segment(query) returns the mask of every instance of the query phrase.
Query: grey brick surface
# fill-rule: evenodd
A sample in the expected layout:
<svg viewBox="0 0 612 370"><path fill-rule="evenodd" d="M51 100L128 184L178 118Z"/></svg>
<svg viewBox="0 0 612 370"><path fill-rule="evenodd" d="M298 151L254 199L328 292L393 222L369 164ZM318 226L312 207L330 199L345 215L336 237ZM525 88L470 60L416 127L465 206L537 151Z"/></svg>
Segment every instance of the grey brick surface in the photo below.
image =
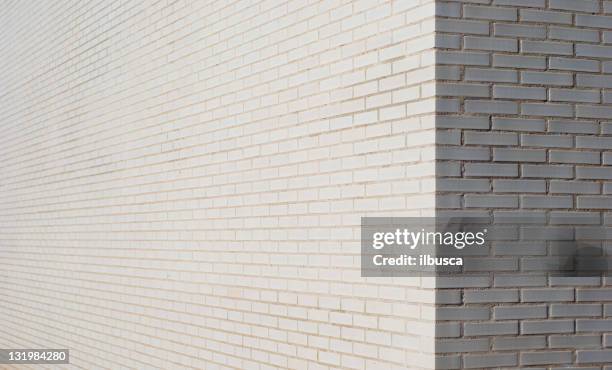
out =
<svg viewBox="0 0 612 370"><path fill-rule="evenodd" d="M518 55L498 54L494 54L493 57L492 63L494 67L526 68L534 69L539 70L545 69L547 65L546 58L538 56L526 56ZM568 64L557 63L559 67L563 67ZM592 71L592 69L589 69L585 71ZM558 69L565 69L563 68L555 68Z"/></svg>
<svg viewBox="0 0 612 370"><path fill-rule="evenodd" d="M494 336L503 335L518 334L518 321L507 321L502 322L465 322L463 332L465 336Z"/></svg>
<svg viewBox="0 0 612 370"><path fill-rule="evenodd" d="M496 161L531 162L546 162L546 153L544 150L532 149L522 149L500 148L493 148L493 160Z"/></svg>
<svg viewBox="0 0 612 370"><path fill-rule="evenodd" d="M530 72L521 72L521 82L525 84L551 85L558 86L568 86L573 84L573 78L572 74L568 73L552 72Z"/></svg>
<svg viewBox="0 0 612 370"><path fill-rule="evenodd" d="M520 14L521 20L525 22L530 22L560 24L572 24L572 15L568 13L564 12L550 11L539 10L525 9L521 9Z"/></svg>
<svg viewBox="0 0 612 370"><path fill-rule="evenodd" d="M550 0L549 6L552 9L571 10L590 13L594 12L598 12L600 7L599 1L595 0Z"/></svg>
<svg viewBox="0 0 612 370"><path fill-rule="evenodd" d="M500 177L514 177L518 176L518 165L514 164L488 163L465 163L464 170L465 176L472 177L485 177L489 176Z"/></svg>
<svg viewBox="0 0 612 370"><path fill-rule="evenodd" d="M602 304L550 304L550 317L585 317L602 316Z"/></svg>
<svg viewBox="0 0 612 370"><path fill-rule="evenodd" d="M485 340L491 349L474 344L478 352L468 352L469 344L461 342L455 345L462 361L453 358L449 365L457 368L546 369L605 369L609 361L603 349L612 344L610 322L612 318L612 279L603 279L598 276L546 275L543 271L555 267L564 269L576 253L574 237L595 239L588 245L597 246L603 240L605 250L612 254L612 244L606 242L612 235L612 150L612 0L448 0L463 7L463 12L443 22L444 32L462 37L455 61L442 58L442 63L454 62L463 68L453 72L454 86L439 81L438 95L455 98L447 105L458 118L442 118L437 141L448 147L439 160L453 164L452 171L443 170L446 178L436 180L437 190L441 192L439 215L475 215L492 218L494 223L506 226L505 230L492 233L491 256L479 256L465 268L490 274L490 279L481 286L461 289L461 303L452 303L455 308L489 309L489 318L461 320L462 330L457 339ZM477 356L507 355L501 362ZM447 46L456 47L456 38L449 37ZM520 220L524 225L519 230L510 225ZM466 56L461 64L458 55ZM590 251L582 247L580 253Z"/></svg>
<svg viewBox="0 0 612 370"><path fill-rule="evenodd" d="M546 182L542 180L493 180L493 188L495 192L522 193L538 193L545 192L546 188Z"/></svg>
<svg viewBox="0 0 612 370"><path fill-rule="evenodd" d="M528 319L532 319L547 318L547 305L518 305L516 306L502 306L494 307L493 312L493 318L496 320L505 320Z"/></svg>
<svg viewBox="0 0 612 370"><path fill-rule="evenodd" d="M574 289L552 289L542 288L540 289L523 289L521 292L521 302L557 302L574 301Z"/></svg>
<svg viewBox="0 0 612 370"><path fill-rule="evenodd" d="M551 57L549 60L549 68L552 69L573 71L588 72L598 72L600 69L600 62L595 60L576 59L572 58L558 57Z"/></svg>
<svg viewBox="0 0 612 370"><path fill-rule="evenodd" d="M546 121L542 119L530 119L514 118L494 117L492 120L492 128L497 130L520 131L527 131L540 132L545 131Z"/></svg>
<svg viewBox="0 0 612 370"><path fill-rule="evenodd" d="M546 54L555 55L573 55L573 47L571 43L561 42L546 41L526 40L520 40L520 51L524 53Z"/></svg>
<svg viewBox="0 0 612 370"><path fill-rule="evenodd" d="M510 36L514 37L537 38L546 38L546 28L542 26L530 25L507 24L503 23L494 23L494 34L497 36Z"/></svg>
<svg viewBox="0 0 612 370"><path fill-rule="evenodd" d="M612 350L580 350L576 352L576 358L578 364L589 363L602 363L607 364L612 363Z"/></svg>
<svg viewBox="0 0 612 370"><path fill-rule="evenodd" d="M507 354L499 354L477 355L467 355L463 356L463 364L466 369L471 369L487 367L514 366L518 363L517 355L512 353Z"/></svg>
<svg viewBox="0 0 612 370"><path fill-rule="evenodd" d="M508 350L530 350L543 349L547 347L546 338L545 336L536 336L514 337L505 337L501 336L493 338L493 342L492 349L501 351Z"/></svg>
<svg viewBox="0 0 612 370"><path fill-rule="evenodd" d="M463 361L465 368L482 368L491 367L510 366L514 366L518 364L517 354L492 354L480 355L474 354L472 355L464 355Z"/></svg>
<svg viewBox="0 0 612 370"><path fill-rule="evenodd" d="M464 36L464 49L486 50L497 51L510 52L514 52L518 51L518 43L516 39L495 37Z"/></svg>
<svg viewBox="0 0 612 370"><path fill-rule="evenodd" d="M567 333L574 333L574 322L571 320L559 320L549 319L547 320L531 320L521 321L521 334L544 334Z"/></svg>
<svg viewBox="0 0 612 370"><path fill-rule="evenodd" d="M573 178L573 168L569 166L543 165L521 165L521 171L522 177L529 178Z"/></svg>
<svg viewBox="0 0 612 370"><path fill-rule="evenodd" d="M521 353L520 357L520 361L521 365L541 365L564 364L568 364L572 362L572 352L568 351L548 351L544 352L525 352Z"/></svg>
<svg viewBox="0 0 612 370"><path fill-rule="evenodd" d="M599 152L582 151L560 150L551 150L549 153L550 162L566 163L589 164L599 164L601 155Z"/></svg>
<svg viewBox="0 0 612 370"><path fill-rule="evenodd" d="M494 82L518 82L518 73L515 71L503 69L485 68L471 68L467 67L465 71L465 77L466 81Z"/></svg>
<svg viewBox="0 0 612 370"><path fill-rule="evenodd" d="M518 113L518 107L517 103L508 101L481 100L466 100L465 103L465 111L471 113L486 113L509 114L514 114Z"/></svg>
<svg viewBox="0 0 612 370"><path fill-rule="evenodd" d="M496 85L493 89L493 97L497 99L517 99L522 100L526 99L539 100L547 100L547 93L545 88L537 87L526 87L508 86L504 86Z"/></svg>
<svg viewBox="0 0 612 370"><path fill-rule="evenodd" d="M500 20L513 21L517 19L517 10L510 8L494 7L471 5L465 5L463 11L464 17L469 18L489 20Z"/></svg>
<svg viewBox="0 0 612 370"><path fill-rule="evenodd" d="M470 339L442 339L436 340L436 349L437 353L444 353L479 352L488 351L490 347L490 343L489 339L477 339L474 338Z"/></svg>
<svg viewBox="0 0 612 370"><path fill-rule="evenodd" d="M577 181L563 181L552 180L550 183L550 193L564 193L587 194L595 194L599 193L600 185L596 183L591 182Z"/></svg>
<svg viewBox="0 0 612 370"><path fill-rule="evenodd" d="M596 348L601 346L601 336L597 335L552 335L548 337L549 339L549 344L550 348L577 349L592 348Z"/></svg>

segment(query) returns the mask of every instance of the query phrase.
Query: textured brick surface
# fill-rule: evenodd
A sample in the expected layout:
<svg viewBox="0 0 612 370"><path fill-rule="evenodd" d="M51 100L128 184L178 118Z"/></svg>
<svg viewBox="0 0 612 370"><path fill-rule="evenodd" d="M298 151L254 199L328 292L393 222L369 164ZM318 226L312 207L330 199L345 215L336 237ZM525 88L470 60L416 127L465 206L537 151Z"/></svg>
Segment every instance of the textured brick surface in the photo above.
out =
<svg viewBox="0 0 612 370"><path fill-rule="evenodd" d="M454 368L562 368L601 369L612 360L604 335L612 329L605 305L612 300L610 288L598 277L552 277L540 272L546 267L560 263L566 250L562 242L572 236L566 225L603 225L612 207L607 185L612 180L611 133L608 122L612 116L611 98L607 90L612 88L612 48L609 44L612 16L604 14L612 11L612 2L593 0L497 0L467 1L451 0L447 3L463 5L461 16L440 17L445 26L438 30L442 35L463 37L461 47L451 49L455 55L478 54L468 64L457 60L455 64L462 72L452 82L465 87L465 94L453 93L453 98L464 100L458 111L441 114L436 118L438 133L449 131L462 133L460 144L438 142L437 153L465 153L454 157L438 157L439 167L447 161L460 165L461 173L437 172L439 197L453 198L452 208L439 200L436 205L447 215L479 214L499 223L521 220L534 226L525 230L523 236L536 239L532 242L496 242L494 248L498 260L512 256L521 259L520 270L514 273L489 270L493 286L463 290L463 303L472 313L483 307L491 311L489 317L482 312L482 319L456 318L463 321L462 337L491 340L491 349L472 354L461 354L463 360ZM482 90L476 96L474 90L490 86L490 96ZM449 346L436 349L452 356ZM445 84L445 78L438 77L438 84ZM437 53L452 51L441 47ZM460 312L461 306L454 305L455 312Z"/></svg>

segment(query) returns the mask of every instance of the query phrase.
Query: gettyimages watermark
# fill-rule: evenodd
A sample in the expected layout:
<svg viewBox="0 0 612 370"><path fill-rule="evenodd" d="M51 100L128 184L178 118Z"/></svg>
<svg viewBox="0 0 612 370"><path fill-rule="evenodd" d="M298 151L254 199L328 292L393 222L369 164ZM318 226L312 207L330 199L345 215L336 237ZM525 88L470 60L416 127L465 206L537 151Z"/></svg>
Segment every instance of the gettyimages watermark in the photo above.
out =
<svg viewBox="0 0 612 370"><path fill-rule="evenodd" d="M610 238L612 228L604 226L585 226L576 221L576 226L570 223L562 225L539 225L518 219L494 223L488 218L400 218L364 217L361 226L361 275L365 277L386 276L425 276L467 274L495 272L540 272L568 276L591 276L607 274L612 263Z"/></svg>

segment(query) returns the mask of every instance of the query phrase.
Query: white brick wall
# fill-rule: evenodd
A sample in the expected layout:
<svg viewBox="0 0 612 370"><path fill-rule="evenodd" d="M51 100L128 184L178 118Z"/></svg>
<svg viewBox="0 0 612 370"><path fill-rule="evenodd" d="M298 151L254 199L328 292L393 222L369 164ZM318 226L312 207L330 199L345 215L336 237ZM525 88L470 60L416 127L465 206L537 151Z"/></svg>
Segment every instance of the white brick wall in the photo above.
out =
<svg viewBox="0 0 612 370"><path fill-rule="evenodd" d="M453 40L437 50L437 64L457 68L456 74L437 75L436 94L452 103L455 108L437 118L438 136L446 139L437 147L438 215L470 215L490 217L493 222L502 222L513 216L520 220L533 222L538 232L549 227L561 233L570 216L584 225L610 226L610 183L612 171L609 153L612 149L610 100L612 47L609 36L612 25L612 2L592 0L452 0L437 2L448 10L436 20L437 36ZM496 258L483 278L462 280L438 278L438 288L460 294L462 299L447 303L439 302L437 327L454 328L439 333L436 349L440 368L521 368L525 367L550 368L610 369L612 351L604 333L612 331L612 289L610 280L597 277L552 277L538 270L546 263L553 263L564 247L560 242L542 242L495 246L497 252L509 256ZM609 240L604 240L604 249L609 251Z"/></svg>
<svg viewBox="0 0 612 370"><path fill-rule="evenodd" d="M433 45L452 46L459 38L434 37L434 14L454 15L460 4L434 6L433 0L381 1L280 1L76 2L78 1L6 2L0 11L0 312L0 348L71 348L71 368L326 369L332 368L379 369L431 367L433 317L431 282L414 279L366 279L359 277L358 242L361 215L430 215L435 204L433 110L456 111L456 101L435 98L434 76L453 76L457 68L434 67ZM605 114L585 104L584 115ZM602 53L605 49L583 50L587 53Z"/></svg>

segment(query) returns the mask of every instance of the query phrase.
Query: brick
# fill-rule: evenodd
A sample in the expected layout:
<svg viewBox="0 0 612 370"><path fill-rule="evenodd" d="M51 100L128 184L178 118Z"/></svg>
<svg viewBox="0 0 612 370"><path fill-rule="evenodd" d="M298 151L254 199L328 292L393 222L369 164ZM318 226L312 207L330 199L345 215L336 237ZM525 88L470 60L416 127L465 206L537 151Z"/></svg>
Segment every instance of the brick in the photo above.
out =
<svg viewBox="0 0 612 370"><path fill-rule="evenodd" d="M465 103L465 111L472 113L483 113L510 114L514 114L518 113L518 107L517 103L506 101L480 100L466 100Z"/></svg>
<svg viewBox="0 0 612 370"><path fill-rule="evenodd" d="M546 4L545 5L545 0L493 0L493 4L496 5L501 5L518 6L525 7L544 8Z"/></svg>
<svg viewBox="0 0 612 370"><path fill-rule="evenodd" d="M505 86L495 85L493 88L493 97L497 99L517 99L521 100L525 99L542 100L547 100L547 93L545 88L531 87L527 87Z"/></svg>
<svg viewBox="0 0 612 370"><path fill-rule="evenodd" d="M579 87L585 87L606 88L612 88L612 76L602 75L594 75L577 73L576 78L576 85Z"/></svg>
<svg viewBox="0 0 612 370"><path fill-rule="evenodd" d="M562 289L556 288L554 289L523 289L521 292L521 302L559 302L570 301L574 300L574 289Z"/></svg>
<svg viewBox="0 0 612 370"><path fill-rule="evenodd" d="M480 308L458 307L437 307L436 310L436 320L448 320L452 321L463 320L485 320L489 319L490 314L488 308Z"/></svg>
<svg viewBox="0 0 612 370"><path fill-rule="evenodd" d="M554 180L550 182L550 193L561 193L584 194L595 194L599 193L600 189L599 184L591 182L575 181L558 181Z"/></svg>
<svg viewBox="0 0 612 370"><path fill-rule="evenodd" d="M612 108L603 106L595 105L576 105L576 116L580 118L601 118L605 119L611 117L612 113Z"/></svg>
<svg viewBox="0 0 612 370"><path fill-rule="evenodd" d="M602 319L577 319L576 322L576 332L608 332L612 331L612 320ZM600 313L601 316L601 310Z"/></svg>
<svg viewBox="0 0 612 370"><path fill-rule="evenodd" d="M520 40L520 48L521 52L526 53L548 54L555 55L573 55L573 49L572 44L562 42L542 41Z"/></svg>
<svg viewBox="0 0 612 370"><path fill-rule="evenodd" d="M565 10L586 12L590 13L599 11L599 1L593 0L550 0L549 7L552 9L558 9Z"/></svg>
<svg viewBox="0 0 612 370"><path fill-rule="evenodd" d="M521 139L522 146L533 147L546 147L567 148L573 146L573 142L572 137L568 136L556 135L544 135L522 134Z"/></svg>
<svg viewBox="0 0 612 370"><path fill-rule="evenodd" d="M470 68L466 68L465 75L466 81L472 81L495 82L518 82L518 73L514 71L499 69Z"/></svg>
<svg viewBox="0 0 612 370"><path fill-rule="evenodd" d="M580 350L576 352L576 362L580 364L585 363L608 363L612 362L612 350Z"/></svg>
<svg viewBox="0 0 612 370"><path fill-rule="evenodd" d="M525 195L521 197L521 207L526 209L533 208L571 208L573 205L573 201L571 196L545 196Z"/></svg>
<svg viewBox="0 0 612 370"><path fill-rule="evenodd" d="M581 121L559 120L551 120L549 123L549 132L564 133L587 134L591 134L598 133L599 129L598 125L592 121Z"/></svg>
<svg viewBox="0 0 612 370"><path fill-rule="evenodd" d="M465 368L485 368L489 367L510 366L514 366L518 364L517 355L515 354L488 354L482 355L473 354L469 355L465 355L463 358L463 363Z"/></svg>
<svg viewBox="0 0 612 370"><path fill-rule="evenodd" d="M605 58L612 58L612 46L601 46L586 44L576 44L576 56L588 57Z"/></svg>
<svg viewBox="0 0 612 370"><path fill-rule="evenodd" d="M576 178L581 179L612 179L612 172L609 168L603 167L580 167L582 166L576 168Z"/></svg>
<svg viewBox="0 0 612 370"><path fill-rule="evenodd" d="M437 128L476 129L489 129L489 119L485 117L467 117L445 116L437 116L436 119L436 126Z"/></svg>
<svg viewBox="0 0 612 370"><path fill-rule="evenodd" d="M563 12L549 11L540 10L524 9L520 9L520 17L523 22L531 22L559 24L572 24L572 15L568 13Z"/></svg>
<svg viewBox="0 0 612 370"><path fill-rule="evenodd" d="M519 350L523 349L528 350L542 349L546 348L546 337L542 336L527 336L523 337L497 337L493 338L493 342L492 349L496 351L509 350Z"/></svg>
<svg viewBox="0 0 612 370"><path fill-rule="evenodd" d="M464 36L464 48L467 49L483 50L496 51L514 52L518 51L518 43L516 39L501 38L495 37L488 37L468 36Z"/></svg>
<svg viewBox="0 0 612 370"><path fill-rule="evenodd" d="M550 89L550 101L573 102L600 103L600 95L599 91L595 90L587 90L565 89L556 89L552 88L554 89Z"/></svg>
<svg viewBox="0 0 612 370"><path fill-rule="evenodd" d="M506 271L516 271L518 268L518 261L514 258L504 258L498 257L494 258L482 257L472 257L472 258L464 260L463 270L466 272L483 272Z"/></svg>
<svg viewBox="0 0 612 370"><path fill-rule="evenodd" d="M490 160L490 150L487 148L459 147L437 147L436 150L436 159L441 160L445 159L452 160Z"/></svg>
<svg viewBox="0 0 612 370"><path fill-rule="evenodd" d="M437 50L436 53L436 63L441 64L473 65L480 66L488 66L490 62L490 57L488 53L469 52L447 51L441 51Z"/></svg>
<svg viewBox="0 0 612 370"><path fill-rule="evenodd" d="M552 26L549 27L550 39L554 39L570 41L595 42L599 42L599 32L593 30L579 29L572 27L560 27Z"/></svg>
<svg viewBox="0 0 612 370"><path fill-rule="evenodd" d="M602 316L602 308L601 304L550 304L550 313L551 317L585 317Z"/></svg>
<svg viewBox="0 0 612 370"><path fill-rule="evenodd" d="M436 27L437 31L444 32L448 32L470 34L476 34L489 35L489 23L484 21L472 21L453 19L447 19L441 18L436 20Z"/></svg>
<svg viewBox="0 0 612 370"><path fill-rule="evenodd" d="M510 118L494 117L492 120L492 128L498 130L521 131L531 131L538 132L545 131L546 122L541 119L524 119Z"/></svg>
<svg viewBox="0 0 612 370"><path fill-rule="evenodd" d="M437 190L442 191L471 191L475 192L482 191L488 191L490 188L489 182L486 180L472 179L443 179L436 182Z"/></svg>
<svg viewBox="0 0 612 370"><path fill-rule="evenodd" d="M440 288L475 288L488 287L490 286L489 277L480 275L471 275L469 276L440 277L438 277L435 282L435 287Z"/></svg>
<svg viewBox="0 0 612 370"><path fill-rule="evenodd" d="M494 217L495 223L503 225L504 224L512 224L512 227L518 223L525 225L532 224L544 224L546 220L546 216L545 212L541 211L532 211L523 210L519 211L494 211ZM513 238L514 239L518 238L518 236L514 235Z"/></svg>
<svg viewBox="0 0 612 370"><path fill-rule="evenodd" d="M493 180L493 188L495 192L524 193L524 192L531 193L538 193L546 191L546 182L542 180Z"/></svg>
<svg viewBox="0 0 612 370"><path fill-rule="evenodd" d="M547 309L545 305L532 306L520 305L518 306L504 306L494 307L493 316L495 320L507 320L528 319L547 318Z"/></svg>
<svg viewBox="0 0 612 370"><path fill-rule="evenodd" d="M546 284L546 276L542 275L526 274L496 274L494 278L494 287L526 287L541 286ZM546 310L544 306L544 318L545 316ZM539 317L532 317L535 318L541 318Z"/></svg>
<svg viewBox="0 0 612 370"><path fill-rule="evenodd" d="M549 344L551 348L565 348L572 349L593 348L598 348L601 344L601 337L597 335L550 335L549 338Z"/></svg>
<svg viewBox="0 0 612 370"><path fill-rule="evenodd" d="M596 302L607 301L612 301L612 289L578 289L576 292L576 301L592 301Z"/></svg>
<svg viewBox="0 0 612 370"><path fill-rule="evenodd" d="M467 144L490 145L518 145L518 138L517 134L511 133L482 132L473 131L469 131L464 133L464 143Z"/></svg>
<svg viewBox="0 0 612 370"><path fill-rule="evenodd" d="M465 5L463 12L464 17L469 18L489 20L498 20L515 21L517 18L517 10L509 8L493 7L470 5Z"/></svg>
<svg viewBox="0 0 612 370"><path fill-rule="evenodd" d="M518 197L510 196L481 195L466 195L465 200L465 207L470 208L518 208Z"/></svg>
<svg viewBox="0 0 612 370"><path fill-rule="evenodd" d="M487 85L471 84L451 84L439 83L436 87L436 94L442 96L455 96L478 97L489 97L490 95L489 87Z"/></svg>
<svg viewBox="0 0 612 370"><path fill-rule="evenodd" d="M548 351L544 352L525 352L521 353L520 357L520 361L521 365L541 365L564 364L568 364L572 362L572 352L568 351Z"/></svg>
<svg viewBox="0 0 612 370"><path fill-rule="evenodd" d="M567 86L573 84L573 79L571 74L567 73L540 72L533 72L527 71L525 72L521 72L521 82L527 84L551 85L558 86Z"/></svg>
<svg viewBox="0 0 612 370"><path fill-rule="evenodd" d="M582 136L577 136L575 140L576 140L576 148L605 149L612 149L612 137L604 137Z"/></svg>
<svg viewBox="0 0 612 370"><path fill-rule="evenodd" d="M493 54L493 66L496 67L524 68L537 69L546 69L546 58L535 56L512 55L502 54ZM587 71L590 72L591 70Z"/></svg>
<svg viewBox="0 0 612 370"><path fill-rule="evenodd" d="M574 113L572 107L567 105L559 104L541 103L522 103L521 106L521 113L524 115L538 116L557 117L572 117Z"/></svg>
<svg viewBox="0 0 612 370"><path fill-rule="evenodd" d="M514 164L481 163L465 163L465 176L472 177L486 177L490 176L497 177L514 177L518 176L518 165Z"/></svg>
<svg viewBox="0 0 612 370"><path fill-rule="evenodd" d="M461 9L460 4L452 3L436 3L435 6L435 15L442 17L459 17L461 12Z"/></svg>
<svg viewBox="0 0 612 370"><path fill-rule="evenodd" d="M607 197L601 196L603 197L591 196L579 196L577 199L577 208L582 209L612 209L612 200Z"/></svg>
<svg viewBox="0 0 612 370"><path fill-rule="evenodd" d="M546 152L542 150L532 149L515 149L497 148L493 148L493 161L508 161L531 162L546 162Z"/></svg>
<svg viewBox="0 0 612 370"><path fill-rule="evenodd" d="M575 24L578 26L583 26L591 28L609 28L612 23L612 17L608 16L594 15L590 15L578 14L576 15Z"/></svg>
<svg viewBox="0 0 612 370"><path fill-rule="evenodd" d="M514 335L518 334L518 322L514 321L510 322L480 322L476 323L466 322L464 325L464 336L494 336L510 334L509 335L515 334Z"/></svg>
<svg viewBox="0 0 612 370"><path fill-rule="evenodd" d="M487 351L490 345L488 339L440 339L435 342L436 349L436 353L447 353L478 352Z"/></svg>
<svg viewBox="0 0 612 370"><path fill-rule="evenodd" d="M586 72L598 72L600 69L600 64L598 61L590 60L578 59L559 57L551 57L549 61L549 65L550 69L563 70L575 71Z"/></svg>
<svg viewBox="0 0 612 370"><path fill-rule="evenodd" d="M494 23L494 34L497 36L525 37L526 38L546 38L546 28L541 26L525 25L514 24Z"/></svg>
<svg viewBox="0 0 612 370"><path fill-rule="evenodd" d="M534 320L532 321L528 320L520 322L521 330L521 334L544 334L567 333L573 333L574 329L574 322L571 320L559 320L550 319L546 320Z"/></svg>
<svg viewBox="0 0 612 370"><path fill-rule="evenodd" d="M565 166L543 165L521 165L521 171L522 177L527 178L573 178L573 170L571 166Z"/></svg>

